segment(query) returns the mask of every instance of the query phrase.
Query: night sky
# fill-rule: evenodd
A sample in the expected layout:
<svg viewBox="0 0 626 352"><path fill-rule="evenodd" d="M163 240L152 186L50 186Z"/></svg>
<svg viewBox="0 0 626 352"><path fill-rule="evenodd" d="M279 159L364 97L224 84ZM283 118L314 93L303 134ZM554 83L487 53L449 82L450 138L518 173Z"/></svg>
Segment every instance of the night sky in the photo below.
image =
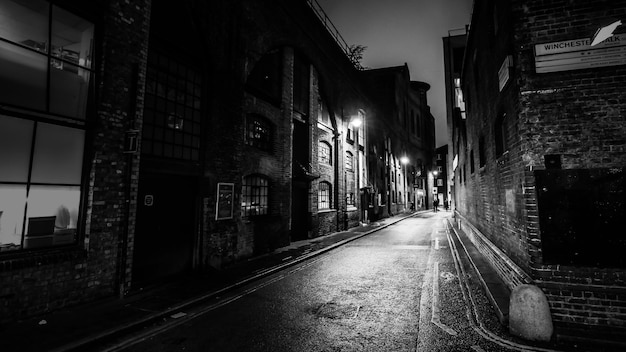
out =
<svg viewBox="0 0 626 352"><path fill-rule="evenodd" d="M428 93L429 104L436 123L436 147L447 144L443 49L442 37L448 36L448 30L462 28L470 22L472 0L337 0L317 0L349 45L355 44L367 46L362 63L367 68L377 68L402 65L407 62L411 75L411 79L427 82L432 86Z"/></svg>

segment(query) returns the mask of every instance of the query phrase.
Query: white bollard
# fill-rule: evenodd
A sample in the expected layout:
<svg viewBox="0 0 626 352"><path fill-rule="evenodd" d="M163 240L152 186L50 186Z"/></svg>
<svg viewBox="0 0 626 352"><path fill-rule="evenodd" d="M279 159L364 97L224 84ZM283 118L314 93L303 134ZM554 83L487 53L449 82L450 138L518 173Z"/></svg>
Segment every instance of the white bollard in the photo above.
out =
<svg viewBox="0 0 626 352"><path fill-rule="evenodd" d="M525 339L533 341L550 341L553 331L553 326L547 298L538 286L524 284L516 287L511 294L509 304L509 329L510 333Z"/></svg>

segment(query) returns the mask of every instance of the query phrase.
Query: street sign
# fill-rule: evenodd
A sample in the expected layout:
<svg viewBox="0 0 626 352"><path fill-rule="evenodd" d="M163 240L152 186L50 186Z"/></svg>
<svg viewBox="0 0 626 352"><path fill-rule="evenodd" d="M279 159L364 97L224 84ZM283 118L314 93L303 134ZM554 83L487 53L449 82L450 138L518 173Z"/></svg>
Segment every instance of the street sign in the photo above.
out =
<svg viewBox="0 0 626 352"><path fill-rule="evenodd" d="M612 66L626 64L626 34L617 34L609 38L595 46L592 46L590 38L547 43L535 45L535 65L537 73L545 73L590 68Z"/></svg>

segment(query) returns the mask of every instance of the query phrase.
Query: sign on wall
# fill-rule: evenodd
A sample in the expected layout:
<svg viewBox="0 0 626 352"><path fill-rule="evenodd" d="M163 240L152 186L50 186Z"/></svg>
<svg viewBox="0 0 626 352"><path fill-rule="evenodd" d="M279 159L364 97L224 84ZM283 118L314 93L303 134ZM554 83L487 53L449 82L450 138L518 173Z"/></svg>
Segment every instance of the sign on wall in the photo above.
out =
<svg viewBox="0 0 626 352"><path fill-rule="evenodd" d="M233 219L234 193L234 183L218 183L217 188L216 213L216 220L229 219Z"/></svg>
<svg viewBox="0 0 626 352"><path fill-rule="evenodd" d="M512 55L507 55L500 67L499 72L498 70L499 87L499 91L503 91L502 90L508 81L510 77L510 69L513 65Z"/></svg>
<svg viewBox="0 0 626 352"><path fill-rule="evenodd" d="M601 67L621 65L626 64L626 34L617 34L594 46L591 46L591 38L578 39L540 44L535 45L535 65L537 73L542 73Z"/></svg>

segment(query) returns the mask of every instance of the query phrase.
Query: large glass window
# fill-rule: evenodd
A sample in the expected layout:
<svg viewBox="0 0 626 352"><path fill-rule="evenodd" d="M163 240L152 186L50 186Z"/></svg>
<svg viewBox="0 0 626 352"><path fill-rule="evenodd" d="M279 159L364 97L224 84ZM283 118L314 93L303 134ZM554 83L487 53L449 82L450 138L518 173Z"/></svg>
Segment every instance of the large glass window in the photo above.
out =
<svg viewBox="0 0 626 352"><path fill-rule="evenodd" d="M319 183L318 197L318 209L322 210L323 209L329 209L332 207L331 196L332 186L329 182L325 181L323 181Z"/></svg>
<svg viewBox="0 0 626 352"><path fill-rule="evenodd" d="M43 0L9 0L0 2L0 82L0 102L8 104L70 117L76 119L84 119L91 76L93 72L92 58L93 54L93 39L94 25L87 21Z"/></svg>
<svg viewBox="0 0 626 352"><path fill-rule="evenodd" d="M144 107L144 121L142 141L142 153L163 157L195 161L199 159L201 127L201 79L198 73L184 65L152 50L149 54L146 82L146 95Z"/></svg>
<svg viewBox="0 0 626 352"><path fill-rule="evenodd" d="M57 125L8 116L0 115L0 193L0 251L45 247L75 243L77 236L81 190L80 191L85 133L83 129Z"/></svg>
<svg viewBox="0 0 626 352"><path fill-rule="evenodd" d="M331 147L328 143L324 142L320 142L319 144L318 155L319 163L322 164L332 165L332 158Z"/></svg>
<svg viewBox="0 0 626 352"><path fill-rule="evenodd" d="M247 116L245 143L249 145L265 151L271 151L272 145L272 125L268 120L261 116L253 114Z"/></svg>
<svg viewBox="0 0 626 352"><path fill-rule="evenodd" d="M242 187L242 216L245 217L268 214L268 209L269 183L267 177L260 175L251 175L244 177Z"/></svg>
<svg viewBox="0 0 626 352"><path fill-rule="evenodd" d="M0 2L0 104L28 109L46 113L45 119L42 114L13 116L9 114L0 115L0 252L49 247L76 243L80 218L81 188L89 87L93 69L93 24L44 0L9 0Z"/></svg>

